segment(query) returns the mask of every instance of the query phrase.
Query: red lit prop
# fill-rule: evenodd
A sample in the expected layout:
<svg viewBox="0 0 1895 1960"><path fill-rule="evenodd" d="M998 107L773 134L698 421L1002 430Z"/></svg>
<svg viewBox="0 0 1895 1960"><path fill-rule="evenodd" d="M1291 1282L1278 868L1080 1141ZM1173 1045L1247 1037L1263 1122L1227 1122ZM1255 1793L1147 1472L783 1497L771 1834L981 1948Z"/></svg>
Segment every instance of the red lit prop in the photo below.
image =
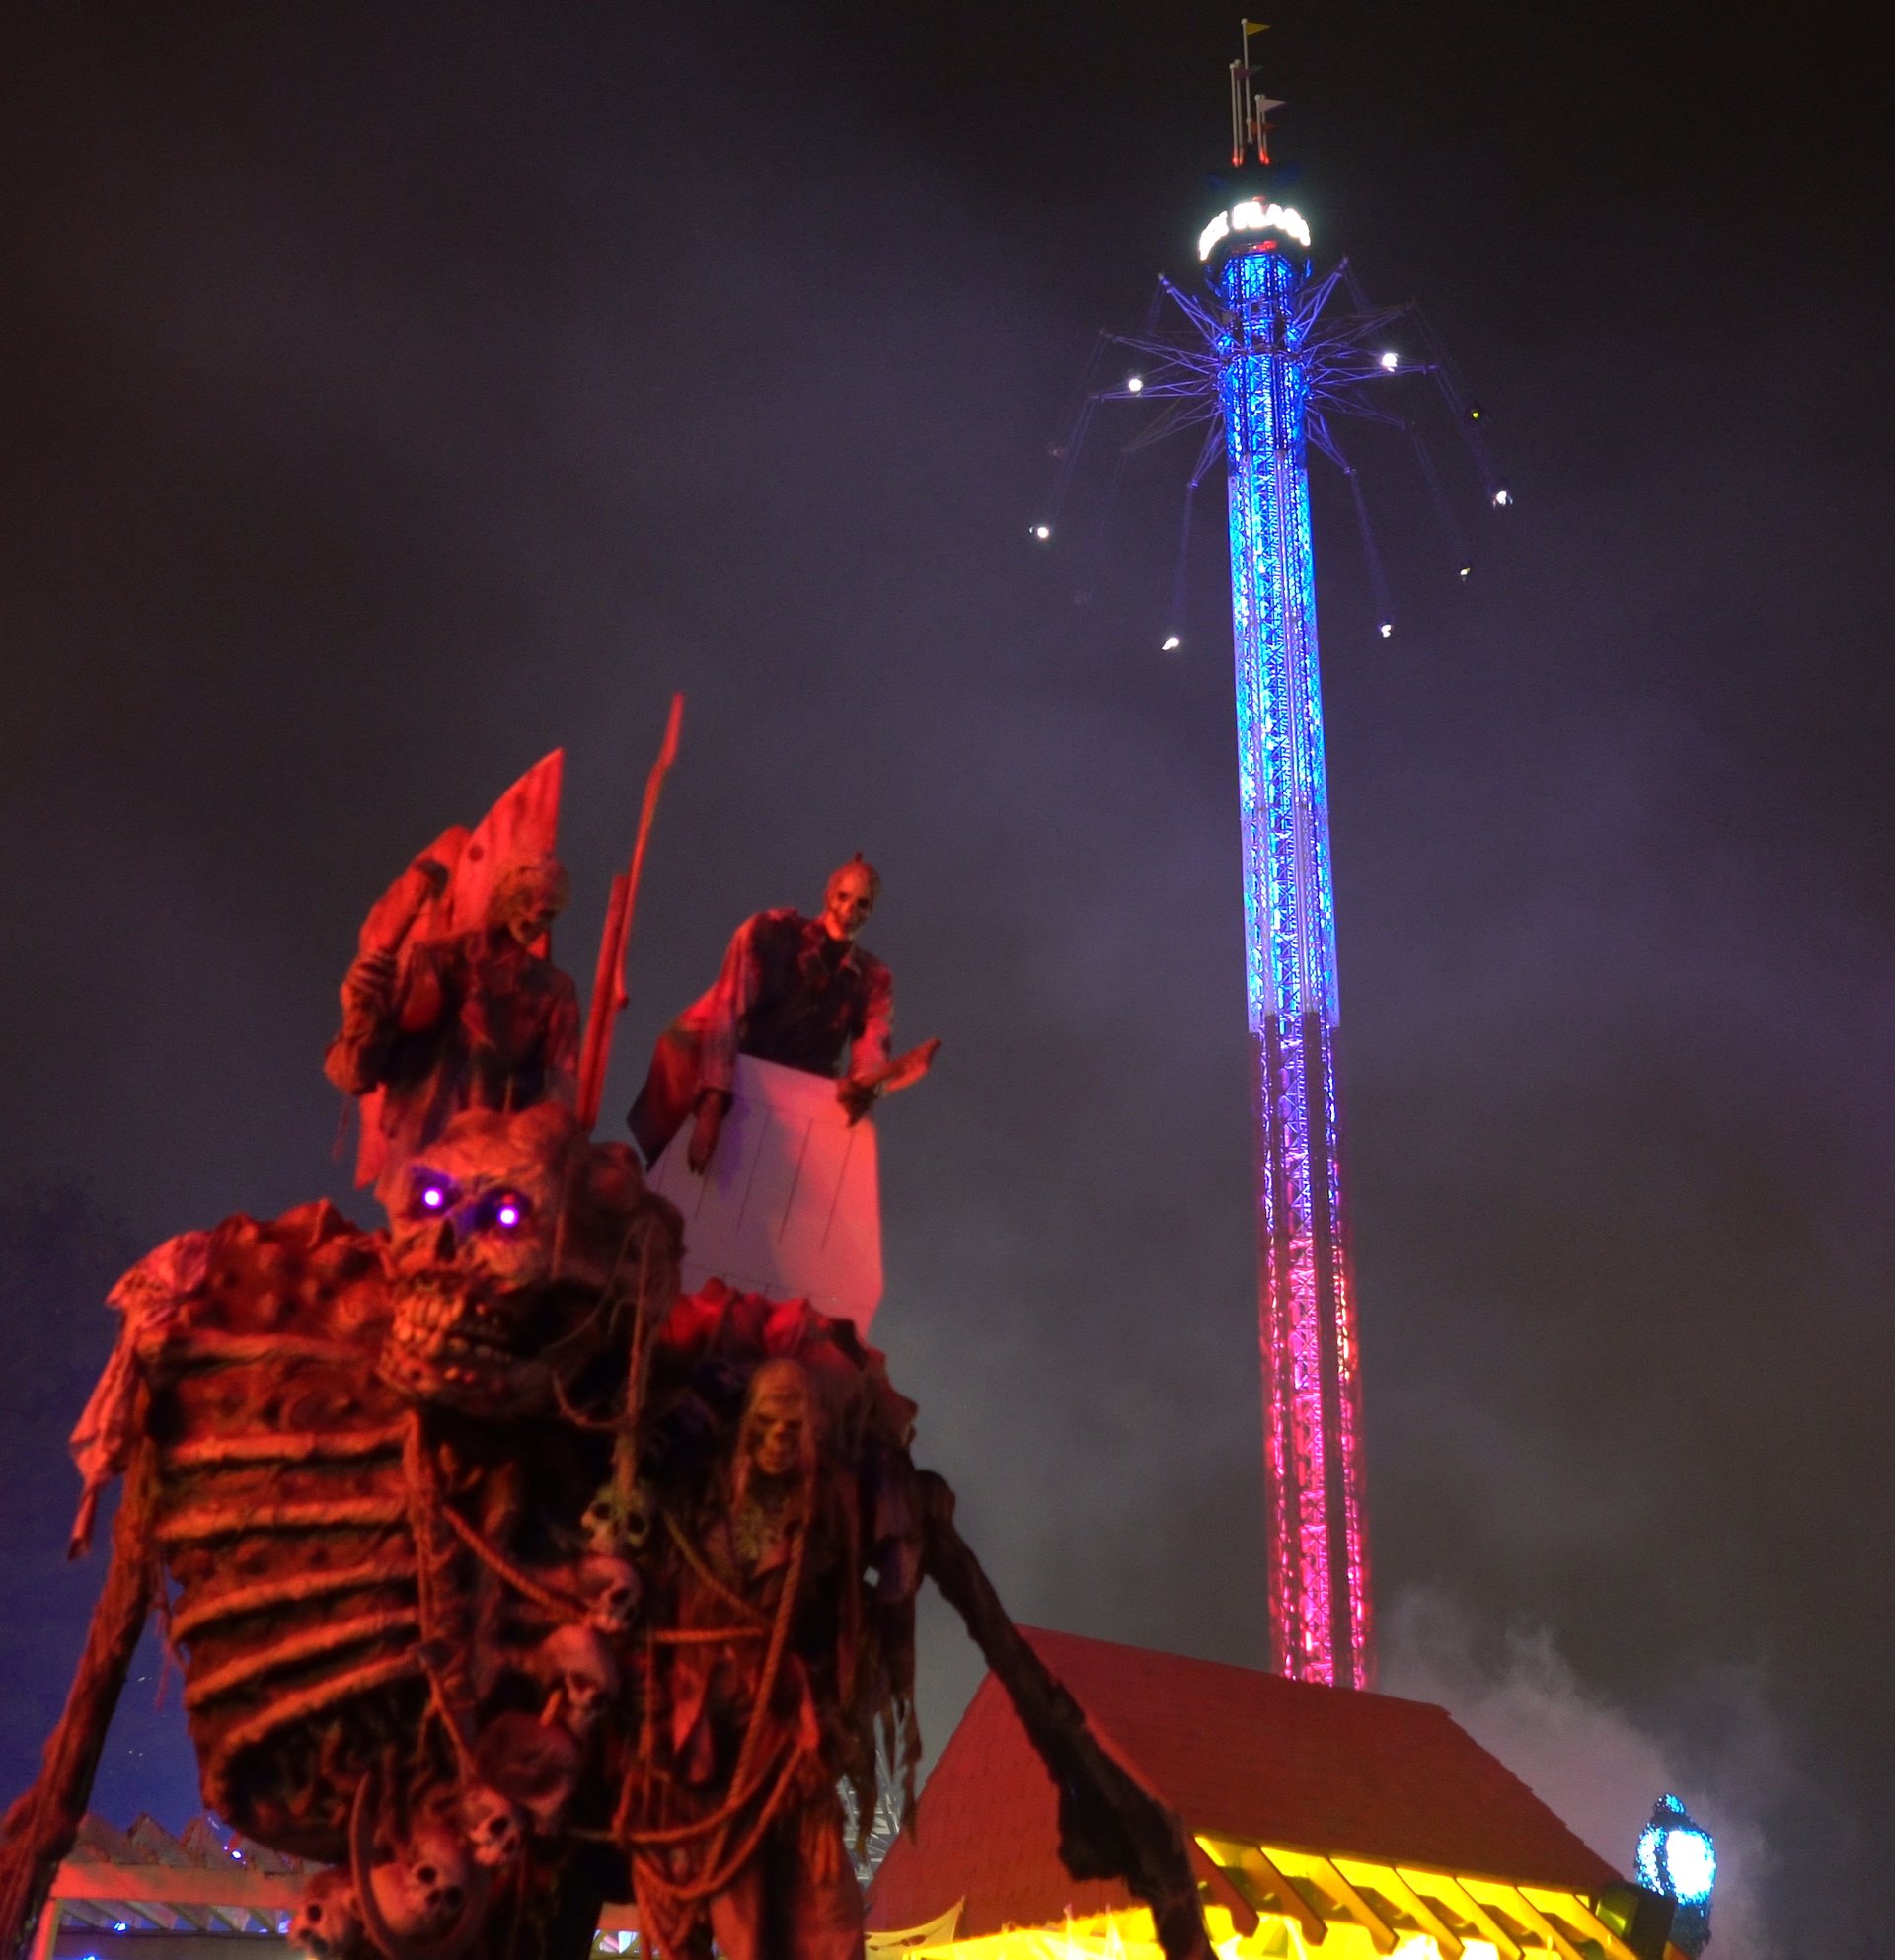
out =
<svg viewBox="0 0 1895 1960"><path fill-rule="evenodd" d="M637 892L664 780L676 758L684 703L682 695L673 695L660 752L647 779L637 836L628 871L615 877L611 889L578 1071L577 1108L582 1122L590 1129L598 1119L616 1017L628 1003L624 982L624 968Z"/></svg>
<svg viewBox="0 0 1895 1960"><path fill-rule="evenodd" d="M627 1120L649 1166L687 1119L695 1121L689 1149L689 1168L701 1175L709 1165L729 1106L735 1058L739 1053L837 1080L837 1097L855 1122L878 1096L910 1086L927 1074L941 1043L932 1040L890 1061L893 982L889 969L856 942L879 896L880 875L859 855L829 876L823 912L812 919L785 907L748 918L732 937L715 985L672 1022L658 1039L646 1079Z"/></svg>
<svg viewBox="0 0 1895 1960"><path fill-rule="evenodd" d="M484 1107L478 1079L433 1135L395 1127L376 1181L387 1224L364 1232L325 1202L179 1236L144 1258L113 1292L121 1337L73 1439L85 1485L76 1547L109 1481L124 1478L109 1573L65 1712L0 1838L0 1960L13 1960L78 1829L107 1728L148 1607L160 1603L208 1805L251 1840L322 1863L296 1918L296 1936L321 1960L583 1960L605 1900L636 1895L646 1938L666 1960L707 1960L714 1935L730 1960L851 1960L862 1952L862 1906L844 1841L842 1784L868 1820L883 1773L910 1791L920 1747L913 1710L915 1592L925 1571L962 1613L1060 1784L1066 1855L1078 1875L1120 1875L1152 1908L1171 1960L1211 1960L1180 1826L1093 1740L1080 1710L1015 1632L952 1522L952 1493L911 1462L912 1409L850 1322L714 1282L679 1295L680 1220L624 1144L598 1144L560 1097ZM364 928L364 957L394 952L402 975L426 972L427 949L489 933L453 910L478 833L410 867ZM507 914L504 875L473 891L483 921Z"/></svg>
<svg viewBox="0 0 1895 1960"><path fill-rule="evenodd" d="M521 1108L541 1100L572 1101L578 1037L576 999L570 980L550 962L548 932L568 892L555 853L564 753L555 750L506 792L473 832L450 828L403 872L369 911L341 994L344 1020L326 1057L326 1071L336 1086L361 1098L361 1127L356 1182L369 1186L438 1135L450 1116L465 1107Z"/></svg>

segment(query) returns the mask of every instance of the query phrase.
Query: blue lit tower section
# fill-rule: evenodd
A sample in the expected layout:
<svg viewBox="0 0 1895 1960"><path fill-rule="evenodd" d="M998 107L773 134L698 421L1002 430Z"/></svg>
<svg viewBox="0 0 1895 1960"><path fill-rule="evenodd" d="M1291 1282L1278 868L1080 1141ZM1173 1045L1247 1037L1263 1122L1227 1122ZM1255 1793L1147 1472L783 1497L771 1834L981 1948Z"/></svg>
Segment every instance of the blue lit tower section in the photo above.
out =
<svg viewBox="0 0 1895 1960"><path fill-rule="evenodd" d="M1310 378L1301 340L1309 325L1307 230L1295 212L1248 199L1213 221L1202 244L1217 304L1211 348L1227 452L1249 1020L1253 1045L1258 1169L1259 1277L1270 1601L1276 1667L1293 1678L1360 1689L1371 1682L1371 1625L1364 1520L1359 1359L1341 1168L1340 1099L1336 1074L1337 981L1306 448Z"/></svg>

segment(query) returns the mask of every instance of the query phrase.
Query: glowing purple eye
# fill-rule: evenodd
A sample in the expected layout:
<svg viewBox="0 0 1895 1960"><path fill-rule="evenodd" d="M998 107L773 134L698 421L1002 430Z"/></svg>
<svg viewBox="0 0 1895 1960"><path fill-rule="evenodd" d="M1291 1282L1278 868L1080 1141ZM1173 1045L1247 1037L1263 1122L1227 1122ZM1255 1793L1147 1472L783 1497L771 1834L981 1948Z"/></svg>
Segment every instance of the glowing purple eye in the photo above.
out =
<svg viewBox="0 0 1895 1960"><path fill-rule="evenodd" d="M446 1204L446 1194L442 1187L435 1185L430 1185L423 1188L421 1195L421 1202L428 1210L440 1210Z"/></svg>
<svg viewBox="0 0 1895 1960"><path fill-rule="evenodd" d="M522 1215L521 1208L517 1202L511 1199L502 1199L497 1206L494 1214L497 1224L505 1229L512 1229L520 1223Z"/></svg>

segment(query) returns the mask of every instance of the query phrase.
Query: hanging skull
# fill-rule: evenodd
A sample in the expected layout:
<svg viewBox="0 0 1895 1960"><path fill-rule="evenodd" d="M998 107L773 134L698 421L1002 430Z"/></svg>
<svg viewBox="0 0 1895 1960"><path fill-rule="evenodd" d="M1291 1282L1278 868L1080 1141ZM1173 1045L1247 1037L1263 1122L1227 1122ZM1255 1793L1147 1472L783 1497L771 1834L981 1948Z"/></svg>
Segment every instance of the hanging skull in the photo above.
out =
<svg viewBox="0 0 1895 1960"><path fill-rule="evenodd" d="M472 1873L468 1849L457 1832L443 1820L427 1817L417 1823L397 1860L375 1866L369 1877L379 1915L393 1933L403 1941L438 1939L456 1926L466 1902Z"/></svg>
<svg viewBox="0 0 1895 1960"><path fill-rule="evenodd" d="M576 1575L578 1593L587 1605L587 1627L610 1638L629 1633L643 1589L636 1570L627 1559L609 1554L590 1553L579 1560Z"/></svg>
<svg viewBox="0 0 1895 1960"><path fill-rule="evenodd" d="M603 1555L618 1555L624 1547L626 1534L619 1501L613 1485L608 1482L593 1496L580 1520L580 1528L589 1551Z"/></svg>
<svg viewBox="0 0 1895 1960"><path fill-rule="evenodd" d="M518 1804L487 1784L476 1782L466 1787L459 1800L458 1817L461 1831L475 1863L492 1872L504 1872L516 1862L523 1848L524 1816Z"/></svg>
<svg viewBox="0 0 1895 1960"><path fill-rule="evenodd" d="M363 1944L363 1924L353 1885L346 1870L333 1867L317 1871L307 1882L301 1903L292 1917L287 1934L291 1943L300 1946L316 1960L352 1960Z"/></svg>
<svg viewBox="0 0 1895 1960"><path fill-rule="evenodd" d="M620 1676L616 1661L601 1635L589 1626L566 1625L554 1631L536 1651L533 1670L550 1692L543 1720L562 1723L575 1739L582 1741L592 1730L619 1690Z"/></svg>

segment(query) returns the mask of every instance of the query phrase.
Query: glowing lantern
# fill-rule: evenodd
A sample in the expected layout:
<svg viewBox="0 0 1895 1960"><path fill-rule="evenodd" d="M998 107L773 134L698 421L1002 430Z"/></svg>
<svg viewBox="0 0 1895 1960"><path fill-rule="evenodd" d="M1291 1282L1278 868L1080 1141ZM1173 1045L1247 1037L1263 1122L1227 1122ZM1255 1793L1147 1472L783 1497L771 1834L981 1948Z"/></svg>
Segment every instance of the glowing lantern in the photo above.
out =
<svg viewBox="0 0 1895 1960"><path fill-rule="evenodd" d="M1659 1799L1637 1842L1634 1864L1641 1883L1677 1902L1670 1942L1694 1960L1708 1942L1711 1901L1717 1867L1712 1835L1692 1819L1680 1797L1668 1793Z"/></svg>

